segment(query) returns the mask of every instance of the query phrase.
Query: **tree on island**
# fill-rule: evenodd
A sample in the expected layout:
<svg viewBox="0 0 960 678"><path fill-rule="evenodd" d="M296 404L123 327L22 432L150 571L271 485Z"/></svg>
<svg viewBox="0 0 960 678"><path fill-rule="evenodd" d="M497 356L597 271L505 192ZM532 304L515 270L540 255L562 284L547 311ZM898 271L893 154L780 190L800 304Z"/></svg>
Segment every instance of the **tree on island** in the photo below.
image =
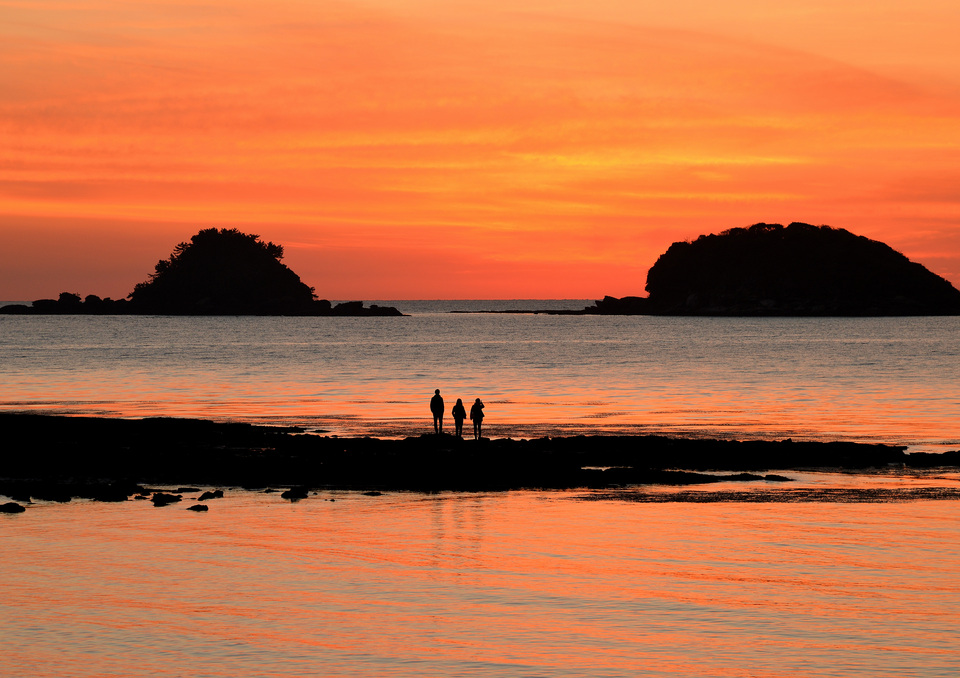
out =
<svg viewBox="0 0 960 678"><path fill-rule="evenodd" d="M236 229L203 229L188 241L178 244L169 258L158 262L148 281L136 285L129 298L132 306L140 312L165 314L169 313L194 315L293 314L311 313L318 303L313 290L282 262L284 248L271 242L262 242L258 235L246 234Z"/></svg>

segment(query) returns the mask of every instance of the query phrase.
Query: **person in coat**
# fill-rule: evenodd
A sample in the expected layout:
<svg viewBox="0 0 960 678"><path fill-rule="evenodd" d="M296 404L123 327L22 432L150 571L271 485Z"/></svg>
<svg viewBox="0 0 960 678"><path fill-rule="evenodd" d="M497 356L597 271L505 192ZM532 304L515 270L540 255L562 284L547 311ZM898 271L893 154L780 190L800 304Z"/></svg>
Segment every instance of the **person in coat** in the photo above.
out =
<svg viewBox="0 0 960 678"><path fill-rule="evenodd" d="M480 441L481 437L481 429L484 416L483 412L484 406L480 398L477 398L470 411L470 417L473 422L475 439Z"/></svg>

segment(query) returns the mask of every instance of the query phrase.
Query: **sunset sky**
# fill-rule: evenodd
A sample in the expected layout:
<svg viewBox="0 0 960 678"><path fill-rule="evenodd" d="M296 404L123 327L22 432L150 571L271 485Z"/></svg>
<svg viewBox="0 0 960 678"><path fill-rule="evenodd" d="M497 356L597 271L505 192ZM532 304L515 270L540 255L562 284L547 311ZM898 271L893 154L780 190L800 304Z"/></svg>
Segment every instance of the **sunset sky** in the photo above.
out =
<svg viewBox="0 0 960 678"><path fill-rule="evenodd" d="M285 246L287 265L329 299L543 298L641 294L648 269L671 242L757 222L831 224L887 243L960 287L960 4L953 0L730 0L724 4L702 0L530 0L526 2L410 0L329 1L325 0L0 0L0 300L30 300L67 291L123 298L177 245L204 227L236 227Z"/></svg>

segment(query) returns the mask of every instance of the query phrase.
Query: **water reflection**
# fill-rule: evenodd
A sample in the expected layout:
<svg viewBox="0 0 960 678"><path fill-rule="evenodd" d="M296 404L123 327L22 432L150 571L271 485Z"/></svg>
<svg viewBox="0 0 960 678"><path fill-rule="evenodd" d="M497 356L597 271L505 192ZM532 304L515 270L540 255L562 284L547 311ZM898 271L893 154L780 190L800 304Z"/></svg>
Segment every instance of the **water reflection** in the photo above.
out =
<svg viewBox="0 0 960 678"><path fill-rule="evenodd" d="M144 502L45 504L0 520L0 565L5 573L0 619L5 671L10 675L91 677L107 675L286 676L316 675L721 676L946 676L958 670L954 623L960 611L960 534L954 501L883 504L647 504L574 501L578 493L388 494L379 497L321 492L293 505L272 494L230 490L203 515Z"/></svg>

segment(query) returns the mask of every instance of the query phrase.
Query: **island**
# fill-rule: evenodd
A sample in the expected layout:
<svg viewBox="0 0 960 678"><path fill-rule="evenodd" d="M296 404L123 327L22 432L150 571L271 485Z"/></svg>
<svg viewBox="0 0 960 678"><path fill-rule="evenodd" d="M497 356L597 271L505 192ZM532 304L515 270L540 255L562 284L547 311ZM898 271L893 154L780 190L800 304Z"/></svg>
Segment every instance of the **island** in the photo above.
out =
<svg viewBox="0 0 960 678"><path fill-rule="evenodd" d="M960 293L951 283L883 243L836 228L799 223L787 225L759 223L747 228L734 228L718 234L700 236L692 242L674 242L648 272L646 285L647 297L606 298L581 311L585 314L618 314L742 316L873 316L960 315Z"/></svg>
<svg viewBox="0 0 960 678"><path fill-rule="evenodd" d="M570 315L779 316L889 316L960 315L960 293L951 283L883 243L836 228L795 222L787 225L760 223L672 244L648 272L646 286L647 296L606 297L580 310L524 309L480 312L491 313Z"/></svg>
<svg viewBox="0 0 960 678"><path fill-rule="evenodd" d="M116 300L90 295L82 299L79 294L64 292L56 299L35 300L31 305L9 305L0 307L0 313L15 314L245 315L338 316L403 316L395 307L365 306L359 300L332 305L330 301L316 298L313 288L302 282L299 276L283 263L283 247L235 229L202 229L188 241L178 244L169 258L158 261L149 279L136 285L126 299Z"/></svg>

